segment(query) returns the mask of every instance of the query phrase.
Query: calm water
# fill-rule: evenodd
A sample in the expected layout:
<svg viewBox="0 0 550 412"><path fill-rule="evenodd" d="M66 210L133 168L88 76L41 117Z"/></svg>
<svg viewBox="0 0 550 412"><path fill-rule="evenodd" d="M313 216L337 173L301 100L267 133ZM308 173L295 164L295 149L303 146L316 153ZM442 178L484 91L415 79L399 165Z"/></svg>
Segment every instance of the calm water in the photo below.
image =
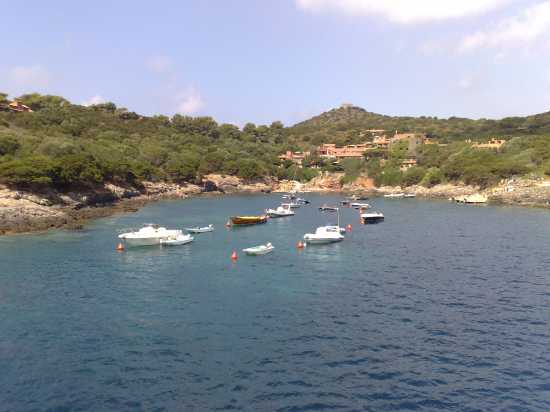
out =
<svg viewBox="0 0 550 412"><path fill-rule="evenodd" d="M316 206L339 198L311 195L312 205L301 208L293 218L273 220L262 226L225 230L227 215L253 213L277 204L279 195L195 199L152 204L139 212L96 221L81 232L58 231L40 235L0 238L0 411L133 410L237 410L270 411L369 410L549 411L550 407L550 212L542 210L490 207L466 207L438 201L373 199L371 203L385 213L386 221L378 225L359 226L357 211L347 209L342 212L342 225L352 223L354 228L343 243L297 250L294 245L304 233L336 217L318 212ZM172 227L214 223L217 231L200 235L189 245L171 248L154 247L115 252L117 230L153 221ZM231 251L269 241L276 245L275 253L261 257L240 256L236 265L229 260Z"/></svg>

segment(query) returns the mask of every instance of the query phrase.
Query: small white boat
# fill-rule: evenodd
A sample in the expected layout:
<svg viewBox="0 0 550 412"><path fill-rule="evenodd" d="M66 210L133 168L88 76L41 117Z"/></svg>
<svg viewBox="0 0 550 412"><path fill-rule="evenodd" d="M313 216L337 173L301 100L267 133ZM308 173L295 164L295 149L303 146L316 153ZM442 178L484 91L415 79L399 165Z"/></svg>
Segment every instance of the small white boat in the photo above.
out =
<svg viewBox="0 0 550 412"><path fill-rule="evenodd" d="M295 212L291 210L290 206L280 205L282 206L277 207L277 209L267 209L265 212L269 217L274 218L286 217L295 215Z"/></svg>
<svg viewBox="0 0 550 412"><path fill-rule="evenodd" d="M404 196L404 198L415 198L416 196L416 194L414 193L405 193Z"/></svg>
<svg viewBox="0 0 550 412"><path fill-rule="evenodd" d="M376 223L380 222L384 220L384 216L381 212L373 211L374 212L362 213L360 216L363 223L366 224Z"/></svg>
<svg viewBox="0 0 550 412"><path fill-rule="evenodd" d="M211 224L205 227L199 227L185 228L185 230L191 233L203 233L210 232L214 231L214 226Z"/></svg>
<svg viewBox="0 0 550 412"><path fill-rule="evenodd" d="M338 242L344 240L344 235L342 235L338 226L321 226L316 229L315 233L309 233L305 234L303 238L307 244L326 244Z"/></svg>
<svg viewBox="0 0 550 412"><path fill-rule="evenodd" d="M368 203L354 202L349 204L351 205L350 206L356 209L365 209L370 208L370 205Z"/></svg>
<svg viewBox="0 0 550 412"><path fill-rule="evenodd" d="M180 234L176 236L172 236L165 239L160 239L160 244L164 246L177 246L186 244L192 242L194 239L191 235L187 234Z"/></svg>
<svg viewBox="0 0 550 412"><path fill-rule="evenodd" d="M280 205L284 207L287 206L290 208L298 208L302 205L300 203L294 202L290 202L288 203L283 203Z"/></svg>
<svg viewBox="0 0 550 412"><path fill-rule="evenodd" d="M337 212L338 210L338 208L333 206L329 206L329 205L324 204L318 208L320 209L318 210L322 211L333 212Z"/></svg>
<svg viewBox="0 0 550 412"><path fill-rule="evenodd" d="M264 255L270 253L274 250L274 246L270 243L266 244L243 249L242 251L248 255Z"/></svg>
<svg viewBox="0 0 550 412"><path fill-rule="evenodd" d="M304 204L310 204L310 201L302 198L297 198L296 201L297 203Z"/></svg>
<svg viewBox="0 0 550 412"><path fill-rule="evenodd" d="M403 193L392 193L384 195L384 198L404 198L405 196L405 194Z"/></svg>
<svg viewBox="0 0 550 412"><path fill-rule="evenodd" d="M123 233L118 236L118 238L124 241L129 246L147 246L160 244L161 240L177 236L182 234L182 230L169 230L156 224L146 224L140 230Z"/></svg>

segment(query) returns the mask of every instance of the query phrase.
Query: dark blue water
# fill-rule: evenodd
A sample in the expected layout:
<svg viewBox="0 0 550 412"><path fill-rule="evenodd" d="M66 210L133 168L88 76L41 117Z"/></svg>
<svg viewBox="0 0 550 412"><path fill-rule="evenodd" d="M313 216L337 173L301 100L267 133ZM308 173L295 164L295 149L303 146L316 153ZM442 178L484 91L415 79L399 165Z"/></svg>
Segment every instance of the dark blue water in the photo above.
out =
<svg viewBox="0 0 550 412"><path fill-rule="evenodd" d="M316 211L318 205L338 198L311 195L312 205L301 208L293 218L274 220L265 225L229 230L223 227L228 215L252 213L277 204L279 196L205 198L152 204L137 213L98 220L80 232L59 231L38 235L0 238L0 411L136 410L237 410L268 411L371 410L550 411L550 213L544 210L492 207L466 207L438 201L372 199L372 203L386 215L384 224L359 226L357 211L347 209L342 212L342 225L352 223L354 229L341 244L295 249L300 236L335 217ZM155 221L170 227L215 223L216 232L196 236L196 241L186 246L167 248L154 247L115 252L117 230ZM269 241L276 245L275 253L261 257L240 256L236 264L230 262L231 251Z"/></svg>

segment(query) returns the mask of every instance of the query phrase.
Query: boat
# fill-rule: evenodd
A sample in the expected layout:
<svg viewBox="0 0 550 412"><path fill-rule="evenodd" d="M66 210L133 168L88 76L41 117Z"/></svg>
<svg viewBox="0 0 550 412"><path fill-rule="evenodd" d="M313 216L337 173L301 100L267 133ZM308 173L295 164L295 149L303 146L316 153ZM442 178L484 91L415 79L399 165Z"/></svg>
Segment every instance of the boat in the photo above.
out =
<svg viewBox="0 0 550 412"><path fill-rule="evenodd" d="M322 211L337 212L338 210L338 208L337 207L329 206L325 204L321 206L320 205L319 210Z"/></svg>
<svg viewBox="0 0 550 412"><path fill-rule="evenodd" d="M159 245L162 239L166 239L183 234L182 230L170 230L155 224L147 224L138 230L124 233L118 235L118 238L124 241L129 246L140 246Z"/></svg>
<svg viewBox="0 0 550 412"><path fill-rule="evenodd" d="M207 225L209 226L201 227L197 227L185 228L186 231L190 233L203 233L210 232L214 231L214 226L211 224Z"/></svg>
<svg viewBox="0 0 550 412"><path fill-rule="evenodd" d="M282 206L277 207L277 209L268 209L265 211L268 216L272 218L278 218L283 217L294 216L295 212L291 210L292 209L288 206L280 205Z"/></svg>
<svg viewBox="0 0 550 412"><path fill-rule="evenodd" d="M470 195L455 197L452 198L455 202L469 204L482 204L487 203L488 199L487 196L480 194L472 194Z"/></svg>
<svg viewBox="0 0 550 412"><path fill-rule="evenodd" d="M290 208L300 208L301 204L296 202L290 202L288 203L283 203L280 205L284 207L288 206Z"/></svg>
<svg viewBox="0 0 550 412"><path fill-rule="evenodd" d="M297 198L296 201L297 203L302 204L310 204L310 201L306 199L301 198Z"/></svg>
<svg viewBox="0 0 550 412"><path fill-rule="evenodd" d="M405 194L403 193L392 193L384 195L384 198L404 198L405 196Z"/></svg>
<svg viewBox="0 0 550 412"><path fill-rule="evenodd" d="M307 244L326 244L338 242L344 240L344 235L340 231L340 227L332 225L330 226L324 226L318 227L314 233L306 233L303 238Z"/></svg>
<svg viewBox="0 0 550 412"><path fill-rule="evenodd" d="M183 245L192 242L194 239L191 235L187 234L178 234L180 235L172 236L160 240L160 244L164 246L174 246Z"/></svg>
<svg viewBox="0 0 550 412"><path fill-rule="evenodd" d="M251 225L262 224L267 222L267 217L266 215L262 215L260 216L234 216L230 217L231 224L237 226L244 226Z"/></svg>
<svg viewBox="0 0 550 412"><path fill-rule="evenodd" d="M266 244L243 249L242 251L248 255L264 255L270 253L274 250L274 246L270 243L269 242Z"/></svg>
<svg viewBox="0 0 550 412"><path fill-rule="evenodd" d="M282 195L282 199L292 200L296 199L296 196L293 194L284 194L286 195Z"/></svg>
<svg viewBox="0 0 550 412"><path fill-rule="evenodd" d="M367 196L357 195L353 195L347 198L351 201L363 201L368 200L368 198Z"/></svg>
<svg viewBox="0 0 550 412"><path fill-rule="evenodd" d="M416 196L416 194L414 193L405 193L403 197L406 198L415 198Z"/></svg>
<svg viewBox="0 0 550 412"><path fill-rule="evenodd" d="M376 211L372 211L374 212L362 213L360 216L363 223L364 224L378 223L384 220L384 215L380 212Z"/></svg>
<svg viewBox="0 0 550 412"><path fill-rule="evenodd" d="M370 208L370 205L368 203L354 202L349 204L351 205L350 206L356 209L365 209Z"/></svg>

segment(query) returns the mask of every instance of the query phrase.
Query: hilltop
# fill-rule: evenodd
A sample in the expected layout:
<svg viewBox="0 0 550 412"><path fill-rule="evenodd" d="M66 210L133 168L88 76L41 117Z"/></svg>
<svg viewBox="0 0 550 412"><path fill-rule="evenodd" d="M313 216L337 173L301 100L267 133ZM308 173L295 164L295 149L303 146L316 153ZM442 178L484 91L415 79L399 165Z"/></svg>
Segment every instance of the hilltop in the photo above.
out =
<svg viewBox="0 0 550 412"><path fill-rule="evenodd" d="M471 119L459 117L440 118L432 116L413 117L409 116L391 116L370 112L360 107L348 105L343 106L327 111L302 122L296 124L288 129L288 136L290 141L300 146L317 145L321 143L332 142L343 145L357 143L361 141L365 131L375 129L380 129L392 134L397 130L401 132L420 132L444 142L469 139L486 139L496 136L508 138L524 135L550 134L550 112L522 117L508 117L496 120L492 119Z"/></svg>

